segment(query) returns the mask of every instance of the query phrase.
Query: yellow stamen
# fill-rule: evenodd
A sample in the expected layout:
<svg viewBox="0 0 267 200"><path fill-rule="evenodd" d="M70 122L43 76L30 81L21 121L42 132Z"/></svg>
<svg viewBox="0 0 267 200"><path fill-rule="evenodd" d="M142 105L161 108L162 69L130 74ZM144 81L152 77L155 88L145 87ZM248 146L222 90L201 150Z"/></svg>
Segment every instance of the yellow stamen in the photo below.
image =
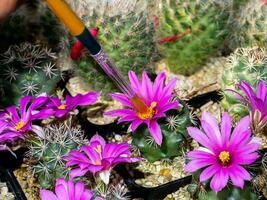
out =
<svg viewBox="0 0 267 200"><path fill-rule="evenodd" d="M132 99L131 97L131 102L132 102L134 107L138 112L143 113L141 112L146 112L149 108L143 101L139 96L135 95Z"/></svg>
<svg viewBox="0 0 267 200"><path fill-rule="evenodd" d="M102 165L101 160L97 160L93 163L96 165L101 165L101 163Z"/></svg>
<svg viewBox="0 0 267 200"><path fill-rule="evenodd" d="M96 149L95 147L95 151L99 154L103 153L102 152L101 145L98 145Z"/></svg>
<svg viewBox="0 0 267 200"><path fill-rule="evenodd" d="M155 109L157 105L157 102L152 102L149 108L146 110L142 112L138 112L138 114L137 114L139 118L144 120L151 119L157 112Z"/></svg>
<svg viewBox="0 0 267 200"><path fill-rule="evenodd" d="M229 164L230 160L230 153L227 151L222 151L219 155L219 159L222 165L225 166Z"/></svg>
<svg viewBox="0 0 267 200"><path fill-rule="evenodd" d="M25 122L24 121L20 121L17 125L16 123L15 129L18 131L19 131L25 126Z"/></svg>
<svg viewBox="0 0 267 200"><path fill-rule="evenodd" d="M59 106L58 105L58 109L62 110L66 109L66 105L63 104Z"/></svg>

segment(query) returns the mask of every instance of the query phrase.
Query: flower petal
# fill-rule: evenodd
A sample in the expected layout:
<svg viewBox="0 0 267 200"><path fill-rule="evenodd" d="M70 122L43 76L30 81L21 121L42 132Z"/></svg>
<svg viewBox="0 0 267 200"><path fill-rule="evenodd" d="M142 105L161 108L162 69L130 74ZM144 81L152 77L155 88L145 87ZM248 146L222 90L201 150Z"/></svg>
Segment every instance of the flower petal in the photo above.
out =
<svg viewBox="0 0 267 200"><path fill-rule="evenodd" d="M223 117L222 115L221 128L222 140L223 146L226 146L230 138L232 126L232 120L230 115L228 114L230 113L224 112Z"/></svg>
<svg viewBox="0 0 267 200"><path fill-rule="evenodd" d="M139 125L143 123L143 120L137 119L133 121L131 125L131 129L133 133L139 126Z"/></svg>
<svg viewBox="0 0 267 200"><path fill-rule="evenodd" d="M194 139L198 142L205 147L207 147L209 149L213 149L213 145L215 144L211 144L211 143L208 137L202 132L197 128L193 127L188 127L187 130L188 130L188 134Z"/></svg>
<svg viewBox="0 0 267 200"><path fill-rule="evenodd" d="M124 106L133 107L132 103L131 102L127 97L126 95L119 93L114 93L109 95L111 96L111 97L116 100L122 103Z"/></svg>
<svg viewBox="0 0 267 200"><path fill-rule="evenodd" d="M203 128L205 132L212 142L216 142L219 145L221 145L222 141L222 137L220 132L218 124L215 118L212 114L207 112L203 112L201 120L202 129Z"/></svg>
<svg viewBox="0 0 267 200"><path fill-rule="evenodd" d="M267 90L265 81L261 80L259 84L258 83L257 92L257 97L261 99L263 101L265 101L267 94Z"/></svg>
<svg viewBox="0 0 267 200"><path fill-rule="evenodd" d="M162 134L161 129L159 125L156 121L152 120L151 120L149 124L148 128L152 137L154 138L156 143L159 145L161 145L163 137Z"/></svg>
<svg viewBox="0 0 267 200"><path fill-rule="evenodd" d="M129 71L128 75L129 77L130 82L132 87L136 92L139 91L140 91L141 87L139 80L135 73L133 71Z"/></svg>
<svg viewBox="0 0 267 200"><path fill-rule="evenodd" d="M215 165L212 165L210 166L203 170L203 171L200 175L200 182L204 182L208 180L209 179L220 170L220 167Z"/></svg>
<svg viewBox="0 0 267 200"><path fill-rule="evenodd" d="M44 200L58 200L58 199L54 193L48 190L41 189L43 190L40 190L41 199Z"/></svg>
<svg viewBox="0 0 267 200"><path fill-rule="evenodd" d="M219 172L213 176L212 180L211 181L210 185L213 191L217 192L216 193L222 190L227 184L229 177L227 171L222 168L221 168Z"/></svg>
<svg viewBox="0 0 267 200"><path fill-rule="evenodd" d="M197 159L190 161L185 167L185 171L189 172L191 172L189 173L194 172L204 167L214 164L213 161L205 159Z"/></svg>
<svg viewBox="0 0 267 200"><path fill-rule="evenodd" d="M121 116L132 115L136 115L136 114L133 110L125 109L119 109L110 111L104 113L105 115L114 116Z"/></svg>
<svg viewBox="0 0 267 200"><path fill-rule="evenodd" d="M250 118L251 117L247 116L243 118L242 118L234 129L230 139L230 143L232 143L237 140L239 140L243 133L248 130L250 129Z"/></svg>

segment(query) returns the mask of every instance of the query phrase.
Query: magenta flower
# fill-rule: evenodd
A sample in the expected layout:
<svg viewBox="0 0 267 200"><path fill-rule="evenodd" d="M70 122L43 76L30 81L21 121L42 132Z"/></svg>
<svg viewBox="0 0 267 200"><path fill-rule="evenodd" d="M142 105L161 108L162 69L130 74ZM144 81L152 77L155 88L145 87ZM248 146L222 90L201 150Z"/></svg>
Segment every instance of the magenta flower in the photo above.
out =
<svg viewBox="0 0 267 200"><path fill-rule="evenodd" d="M142 79L141 84L138 78L134 72L130 70L129 75L130 82L132 88L136 94L145 104L145 105L140 104L140 100L137 98L129 98L127 95L119 93L114 94L110 95L116 100L120 101L126 108L112 111L105 113L106 115L115 116L120 116L121 118L118 122L131 121L131 130L134 131L143 123L147 124L149 130L151 135L155 140L156 143L160 145L162 142L162 133L159 125L156 120L163 117L166 117L165 112L171 109L178 108L180 102L171 100L174 98L173 91L176 83L176 79L172 79L166 86L164 84L166 77L165 73L160 73L155 80L153 85L146 72L144 71L142 75Z"/></svg>
<svg viewBox="0 0 267 200"><path fill-rule="evenodd" d="M203 132L197 128L191 127L188 128L189 135L203 146L198 149L188 153L188 157L190 161L185 168L186 172L194 172L203 168L205 168L200 175L200 181L204 182L212 177L210 184L211 189L218 192L226 186L229 178L235 186L243 188L245 180L250 180L251 178L250 174L245 169L242 165L248 165L254 163L259 156L255 151L260 147L261 143L259 139L251 136L250 124L250 120L248 116L241 119L232 132L232 123L230 115L226 112L223 115L220 130L216 120L210 113L203 113L201 121L201 125L204 132Z"/></svg>
<svg viewBox="0 0 267 200"><path fill-rule="evenodd" d="M0 142L10 141L15 139L16 138L21 138L25 135L24 134L30 131L32 131L40 135L42 130L37 126L32 124L33 121L47 118L53 115L54 111L50 109L42 110L37 110L42 106L48 101L48 97L42 96L38 97L34 99L33 98L29 96L24 96L20 101L20 105L18 110L15 106L8 107L5 113L0 114Z"/></svg>
<svg viewBox="0 0 267 200"><path fill-rule="evenodd" d="M130 151L131 147L128 143L124 143L120 144L112 143L106 144L105 140L99 135L95 135L95 136L91 138L89 146L82 146L80 151L71 151L68 156L66 156L67 163L67 167L73 166L77 166L78 168L72 170L69 177L73 178L78 176L82 176L89 171L94 174L98 172L108 172L116 165L120 163L129 163L136 162L141 160L141 158L130 157L132 156Z"/></svg>
<svg viewBox="0 0 267 200"><path fill-rule="evenodd" d="M66 181L65 179L61 178L59 179L57 179L55 187L55 193L52 193L54 192L48 190L44 190L44 189L40 191L42 200L91 200L93 196L93 193L89 190L85 189L85 184L81 182L76 183L76 184L72 181ZM96 197L95 200L102 200L102 198Z"/></svg>
<svg viewBox="0 0 267 200"><path fill-rule="evenodd" d="M50 98L51 102L47 105L47 108L50 109L52 108L55 112L55 114L54 115L59 118L63 117L64 116L75 109L78 106L83 106L92 104L96 102L100 94L101 93L95 92L90 92L84 95L80 94L79 94L74 97L72 97L68 95L66 96L66 100L62 100L58 98L54 97L52 97Z"/></svg>
<svg viewBox="0 0 267 200"><path fill-rule="evenodd" d="M243 103L249 107L252 119L253 126L254 128L258 127L260 129L264 127L266 125L267 121L267 90L265 81L261 80L257 87L257 89L255 93L253 89L246 81L242 81L241 84L236 85L243 91L244 95L232 90L227 90L235 93L237 98L238 99Z"/></svg>

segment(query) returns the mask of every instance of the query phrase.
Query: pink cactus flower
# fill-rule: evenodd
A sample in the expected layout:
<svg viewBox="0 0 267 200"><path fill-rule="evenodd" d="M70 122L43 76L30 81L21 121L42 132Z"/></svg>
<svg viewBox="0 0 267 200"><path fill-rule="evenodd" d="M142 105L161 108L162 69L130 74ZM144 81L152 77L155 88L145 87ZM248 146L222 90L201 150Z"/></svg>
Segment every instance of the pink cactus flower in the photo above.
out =
<svg viewBox="0 0 267 200"><path fill-rule="evenodd" d="M223 114L220 129L216 120L212 114L207 113L203 113L201 120L201 126L203 130L193 127L188 127L188 134L202 145L199 149L191 151L187 155L190 160L184 169L188 172L193 172L201 170L200 179L201 182L205 182L211 178L210 187L216 192L221 191L227 184L230 178L234 186L241 188L244 186L244 181L252 180L250 175L243 166L245 165L249 165L256 161L259 156L256 152L261 145L260 138L252 137L250 127L250 120L249 116L242 118L235 128L232 131L232 121L230 115L226 112Z"/></svg>
<svg viewBox="0 0 267 200"><path fill-rule="evenodd" d="M96 102L98 98L100 95L100 93L96 92L89 92L85 95L79 94L74 97L72 97L68 95L66 96L66 100L62 100L58 98L54 97L51 97L50 99L50 103L47 104L47 109L52 109L55 111L54 116L55 116L59 118L63 117L72 111L78 106L83 106L90 105Z"/></svg>
<svg viewBox="0 0 267 200"><path fill-rule="evenodd" d="M267 123L267 89L266 82L262 80L258 83L257 89L255 93L253 89L246 81L242 81L241 83L236 86L241 89L241 90L244 94L239 93L233 90L227 90L236 94L236 98L238 99L244 104L248 106L252 120L253 127L257 130L261 129L265 127Z"/></svg>
<svg viewBox="0 0 267 200"><path fill-rule="evenodd" d="M40 191L42 200L89 200L93 199L93 192L92 192L89 190L85 189L85 184L81 182L76 183L76 184L72 181L66 181L65 179L61 178L56 180L55 193L52 193L54 192L48 190L44 190L44 189ZM98 197L95 198L95 200L102 200L102 198Z"/></svg>
<svg viewBox="0 0 267 200"><path fill-rule="evenodd" d="M180 105L178 101L173 101L173 91L176 84L176 79L172 79L167 85L165 85L166 73L160 73L156 78L153 84L144 70L142 76L142 81L140 82L138 78L134 72L130 70L129 75L130 82L132 88L136 94L145 104L144 106L137 105L136 99L127 97L127 95L119 93L111 94L112 98L122 103L126 107L123 109L116 110L105 113L106 115L115 116L120 116L121 118L119 122L131 121L131 130L134 131L143 123L147 125L151 135L155 140L157 144L161 145L163 137L160 126L157 122L158 119L166 116L165 112L169 111L167 110L178 108Z"/></svg>
<svg viewBox="0 0 267 200"><path fill-rule="evenodd" d="M68 156L66 156L67 163L67 167L72 167L70 166L77 167L71 171L70 176L72 178L85 175L89 171L94 174L101 172L108 172L115 166L120 163L129 163L136 162L142 160L141 158L133 157L132 156L130 151L131 147L128 143L124 143L120 144L112 143L106 144L105 140L99 135L95 135L95 136L91 138L89 146L82 146L80 151L71 151Z"/></svg>

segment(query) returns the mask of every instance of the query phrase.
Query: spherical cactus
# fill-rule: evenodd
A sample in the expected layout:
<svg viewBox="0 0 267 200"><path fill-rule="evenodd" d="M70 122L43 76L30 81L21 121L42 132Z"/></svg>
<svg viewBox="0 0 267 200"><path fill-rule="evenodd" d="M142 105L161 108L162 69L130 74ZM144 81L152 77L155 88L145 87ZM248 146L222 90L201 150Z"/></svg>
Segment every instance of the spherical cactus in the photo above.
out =
<svg viewBox="0 0 267 200"><path fill-rule="evenodd" d="M233 26L233 33L231 34L230 47L233 49L240 47L254 46L255 45L262 47L267 47L267 28L266 30L267 24L267 5L266 1L262 0L250 0L248 3L240 7L239 11L236 17L235 18Z"/></svg>
<svg viewBox="0 0 267 200"><path fill-rule="evenodd" d="M61 124L49 126L44 128L45 134L45 139L38 138L31 140L31 146L28 155L38 160L36 164L32 166L34 174L38 175L38 182L42 188L53 188L56 179L62 177L67 177L70 171L65 165L64 157L72 150L78 149L82 145L86 144L83 132L76 128L71 127L65 124Z"/></svg>
<svg viewBox="0 0 267 200"><path fill-rule="evenodd" d="M183 102L183 108L180 110L171 110L168 114L167 118L163 120L159 121L160 126L163 134L163 141L161 145L162 146L158 146L150 134L146 126L143 125L138 128L133 135L133 145L137 147L141 153L142 157L146 158L149 162L153 162L158 160L172 158L181 155L188 145L188 140L187 142L188 137L187 128L188 126L192 125L193 119L190 111L187 106Z"/></svg>
<svg viewBox="0 0 267 200"><path fill-rule="evenodd" d="M113 12L112 10L121 10L117 7L121 7L122 1L116 1L116 3L108 4L99 10L94 9L93 13L83 17L83 19L88 28L96 27L98 30L97 39L115 63L125 77L130 69L138 73L145 69L147 70L155 51L154 36L154 28L153 21L149 20L146 9L138 10L138 6L133 11L132 9ZM105 94L110 91L114 91L115 88L111 81L106 77L99 67L92 60L89 55L87 55L79 60L77 64L83 76L85 77L95 90L100 90Z"/></svg>
<svg viewBox="0 0 267 200"><path fill-rule="evenodd" d="M260 48L254 47L256 48L240 48L235 51L228 59L224 73L222 77L222 90L229 89L234 89L240 91L234 86L239 83L243 80L247 81L250 85L256 89L257 85L260 80L264 80L267 81L267 52L265 48ZM226 91L224 91L225 97L222 102L222 105L224 109L229 111L234 117L234 118L238 119L247 114L248 114L247 108L238 101L233 93Z"/></svg>
<svg viewBox="0 0 267 200"><path fill-rule="evenodd" d="M1 87L1 102L4 104L16 104L22 96L29 95L35 96L44 93L51 94L55 91L57 84L60 79L60 71L56 67L56 55L51 50L46 47L42 47L38 45L34 45L30 43L21 43L23 44L10 46L10 48L4 53L0 55L1 64L0 65L1 71L0 75Z"/></svg>
<svg viewBox="0 0 267 200"><path fill-rule="evenodd" d="M58 45L60 41L60 37L62 36L64 31L63 27L58 20L47 6L45 1L40 0L26 0L24 4L5 21L2 23L0 23L0 39L1 47L7 47L11 44L16 44L28 41L33 42L37 42L41 41L43 45L44 44L54 49L58 49Z"/></svg>
<svg viewBox="0 0 267 200"><path fill-rule="evenodd" d="M228 21L232 7L231 0L224 1L220 0L219 1L197 0L161 0L160 9L159 26L157 30L157 36L159 43L159 52L163 55L172 71L178 73L185 75L189 75L193 73L203 65L211 55L216 54L217 50L222 46L227 34Z"/></svg>

